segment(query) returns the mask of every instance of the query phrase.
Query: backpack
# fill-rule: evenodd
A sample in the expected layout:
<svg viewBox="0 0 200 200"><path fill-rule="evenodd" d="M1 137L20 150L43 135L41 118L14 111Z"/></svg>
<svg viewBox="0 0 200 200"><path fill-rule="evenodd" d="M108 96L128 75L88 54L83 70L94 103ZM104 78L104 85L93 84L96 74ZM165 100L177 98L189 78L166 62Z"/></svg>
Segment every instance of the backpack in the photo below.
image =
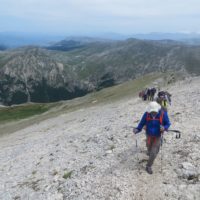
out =
<svg viewBox="0 0 200 200"><path fill-rule="evenodd" d="M158 91L158 97L165 97L165 92L164 91L160 91L159 93Z"/></svg>
<svg viewBox="0 0 200 200"><path fill-rule="evenodd" d="M164 110L163 112L162 110L159 118L152 119L150 116L150 113L147 113L146 119L147 123L148 121L159 120L161 126L163 123Z"/></svg>

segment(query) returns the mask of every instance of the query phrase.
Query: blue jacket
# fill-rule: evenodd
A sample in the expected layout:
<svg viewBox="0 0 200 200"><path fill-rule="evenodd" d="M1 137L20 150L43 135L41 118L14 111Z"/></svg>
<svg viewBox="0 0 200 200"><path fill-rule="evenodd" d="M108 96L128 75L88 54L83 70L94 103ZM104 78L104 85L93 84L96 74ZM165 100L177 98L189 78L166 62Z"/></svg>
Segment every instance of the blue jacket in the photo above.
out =
<svg viewBox="0 0 200 200"><path fill-rule="evenodd" d="M164 129L167 131L171 124L169 120L169 118L167 112L165 111L159 111L159 112L156 116L154 120L152 116L150 113L145 112L137 128L139 131L140 132L144 126L145 124L146 126L146 134L151 136L160 137L161 135L160 129L160 125L164 126ZM162 112L163 112L163 116L162 125L160 122L160 117Z"/></svg>

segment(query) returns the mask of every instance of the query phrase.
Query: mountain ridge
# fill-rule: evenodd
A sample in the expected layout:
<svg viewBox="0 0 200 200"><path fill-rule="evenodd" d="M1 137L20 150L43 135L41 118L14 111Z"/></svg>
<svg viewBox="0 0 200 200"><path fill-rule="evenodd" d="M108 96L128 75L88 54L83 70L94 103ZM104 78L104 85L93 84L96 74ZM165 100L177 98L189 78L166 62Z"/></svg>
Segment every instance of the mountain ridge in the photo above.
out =
<svg viewBox="0 0 200 200"><path fill-rule="evenodd" d="M25 47L8 51L0 52L0 100L3 104L12 105L10 104L22 103L30 101L35 102L47 102L70 99L76 97L81 96L87 93L120 83L154 72L161 72L165 73L169 71L177 72L188 74L200 74L199 66L200 62L200 46L190 46L171 41L153 41L129 39L124 41L108 42L93 42L85 44L80 47L66 51L47 50L43 48L35 47Z"/></svg>

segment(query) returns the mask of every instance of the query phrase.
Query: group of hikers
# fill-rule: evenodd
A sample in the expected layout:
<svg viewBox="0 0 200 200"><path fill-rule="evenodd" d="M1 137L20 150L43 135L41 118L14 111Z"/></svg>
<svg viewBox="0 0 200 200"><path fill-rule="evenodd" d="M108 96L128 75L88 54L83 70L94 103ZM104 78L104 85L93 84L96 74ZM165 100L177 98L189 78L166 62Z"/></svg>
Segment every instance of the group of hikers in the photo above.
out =
<svg viewBox="0 0 200 200"><path fill-rule="evenodd" d="M146 138L147 154L149 157L146 167L146 171L150 174L152 174L153 173L152 168L153 163L159 151L162 144L163 136L164 132L167 132L171 124L168 115L167 109L167 105L170 104L171 106L171 95L169 92L165 91L159 91L156 98L155 96L154 98L156 91L157 90L154 88L150 89L150 93L146 88L145 93L147 90L147 100L149 97L150 102L146 111L143 115L137 127L133 129L133 133L137 134L138 133L142 131L144 129L146 132ZM142 97L143 99L143 96L139 96Z"/></svg>
<svg viewBox="0 0 200 200"><path fill-rule="evenodd" d="M140 92L139 93L139 97L143 99L144 101L148 100L151 101L155 101L161 105L163 109L167 110L167 106L170 105L171 105L171 94L167 91L160 91L155 88L155 87L151 88L147 88L143 90ZM157 93L157 97L156 95Z"/></svg>
<svg viewBox="0 0 200 200"><path fill-rule="evenodd" d="M139 97L143 99L144 101L148 100L153 101L154 97L156 93L156 88L146 88L146 89L141 91L140 93L139 91Z"/></svg>

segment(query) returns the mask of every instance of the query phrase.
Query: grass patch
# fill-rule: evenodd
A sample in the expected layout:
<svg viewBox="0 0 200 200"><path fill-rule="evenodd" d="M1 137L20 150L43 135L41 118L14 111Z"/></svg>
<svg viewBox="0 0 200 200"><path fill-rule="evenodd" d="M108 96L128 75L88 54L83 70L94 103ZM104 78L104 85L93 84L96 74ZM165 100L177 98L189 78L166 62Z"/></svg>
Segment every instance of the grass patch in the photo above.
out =
<svg viewBox="0 0 200 200"><path fill-rule="evenodd" d="M149 74L134 80L129 81L122 84L100 90L101 91L94 92L82 97L77 98L70 100L57 102L53 103L33 104L20 105L11 107L0 108L0 126L0 135L5 134L11 133L36 123L39 123L44 120L61 115L61 114L66 113L72 112L81 109L86 109L91 106L110 103L121 100L125 98L130 98L136 96L140 90L148 86L151 86L154 81L159 78L165 76L162 74ZM11 123L9 122L16 122L17 123ZM32 117L29 119L26 118ZM21 120L25 119L27 120Z"/></svg>
<svg viewBox="0 0 200 200"><path fill-rule="evenodd" d="M130 98L136 96L140 90L145 88L146 86L150 86L155 80L163 76L164 75L158 74L149 74L134 80L129 81L118 85L102 89L102 90L88 94L85 96L73 99L74 100L63 101L58 108L60 107L61 113L68 112L72 112L79 109L84 109L91 106L99 104L103 104L110 103L121 100L125 98Z"/></svg>
<svg viewBox="0 0 200 200"><path fill-rule="evenodd" d="M32 170L32 175L34 175L38 172L35 170L33 172Z"/></svg>
<svg viewBox="0 0 200 200"><path fill-rule="evenodd" d="M65 172L63 176L64 180L65 179L71 178L72 172L72 171L68 172Z"/></svg>
<svg viewBox="0 0 200 200"><path fill-rule="evenodd" d="M9 107L3 108L0 109L0 124L3 123L7 122L14 121L27 118L32 116L41 114L49 110L51 106L47 104L28 104L26 105L22 105Z"/></svg>
<svg viewBox="0 0 200 200"><path fill-rule="evenodd" d="M90 95L96 100L102 102L110 101L111 102L125 98L137 95L139 91L147 86L147 85L152 84L153 81L162 76L160 75L162 74L149 74L151 75L146 75L137 79L129 81L125 83L118 85L112 87L106 88L98 92L96 92Z"/></svg>

